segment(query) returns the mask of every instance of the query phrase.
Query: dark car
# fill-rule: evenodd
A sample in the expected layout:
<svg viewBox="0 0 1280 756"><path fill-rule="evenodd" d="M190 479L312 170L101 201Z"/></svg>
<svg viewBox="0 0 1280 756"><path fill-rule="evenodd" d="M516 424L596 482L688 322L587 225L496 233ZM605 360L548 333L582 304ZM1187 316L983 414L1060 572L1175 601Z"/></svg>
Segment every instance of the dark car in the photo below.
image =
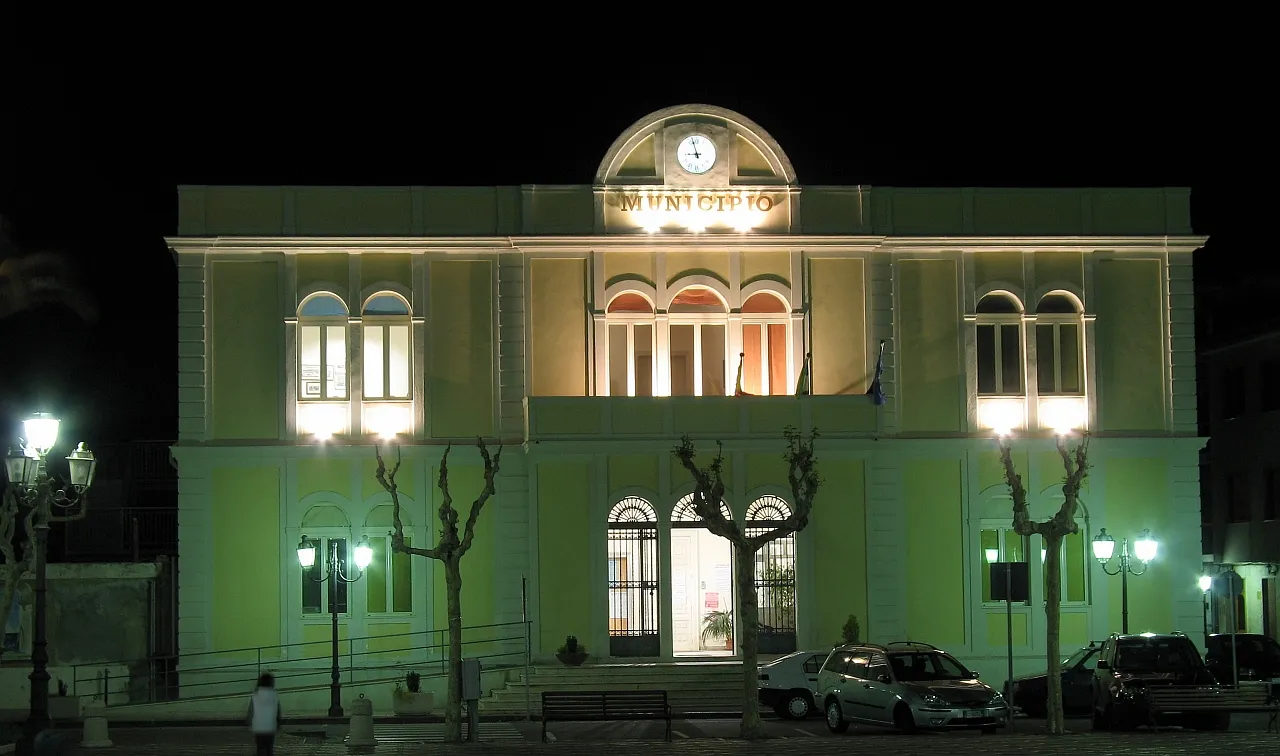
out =
<svg viewBox="0 0 1280 756"><path fill-rule="evenodd" d="M1164 634L1144 633L1127 635L1112 635L1103 645L1097 655L1094 680L1093 723L1095 730L1126 729L1146 724L1172 724L1199 729L1224 729L1230 718L1229 714L1208 712L1199 716L1176 714L1173 721L1163 722L1148 706L1147 688L1154 686L1217 686L1217 680L1204 664L1197 647L1182 633Z"/></svg>
<svg viewBox="0 0 1280 756"><path fill-rule="evenodd" d="M1102 642L1095 641L1078 650L1062 662L1061 672L1064 712L1070 714L1086 714L1090 712L1093 701L1093 686L1094 670ZM1030 717L1043 718L1047 713L1047 672L1014 678L1011 684L1005 685L1005 698L1015 707Z"/></svg>
<svg viewBox="0 0 1280 756"><path fill-rule="evenodd" d="M1280 643L1267 635L1251 633L1239 633L1234 635L1236 647L1235 652L1240 681L1266 681L1280 677ZM1221 684L1232 685L1235 679L1232 670L1231 634L1213 634L1207 637L1205 660L1207 666Z"/></svg>

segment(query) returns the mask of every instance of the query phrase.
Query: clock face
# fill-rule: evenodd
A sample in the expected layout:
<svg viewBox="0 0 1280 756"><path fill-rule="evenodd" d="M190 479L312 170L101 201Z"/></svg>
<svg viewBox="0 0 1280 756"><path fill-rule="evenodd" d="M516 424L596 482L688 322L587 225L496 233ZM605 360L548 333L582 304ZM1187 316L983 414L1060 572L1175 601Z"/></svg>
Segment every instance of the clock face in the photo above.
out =
<svg viewBox="0 0 1280 756"><path fill-rule="evenodd" d="M703 174L712 168L716 159L716 149L711 140L700 134L693 134L681 141L677 150L677 158L680 165L683 169L692 174Z"/></svg>

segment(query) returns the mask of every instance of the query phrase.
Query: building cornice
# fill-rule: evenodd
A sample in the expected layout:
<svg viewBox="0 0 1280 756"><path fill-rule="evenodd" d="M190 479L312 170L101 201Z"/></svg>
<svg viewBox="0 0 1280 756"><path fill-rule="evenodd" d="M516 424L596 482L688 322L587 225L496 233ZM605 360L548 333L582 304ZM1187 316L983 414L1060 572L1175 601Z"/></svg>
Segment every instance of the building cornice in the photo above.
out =
<svg viewBox="0 0 1280 756"><path fill-rule="evenodd" d="M730 246L736 249L774 250L813 249L872 250L926 252L1023 250L1068 251L1088 250L1193 252L1204 245L1208 236L1009 236L993 237L961 236L934 237L867 235L670 234L629 234L625 235L434 237L306 237L250 236L166 237L166 242L177 254L192 253L238 254L351 252L422 252L462 254L510 251L617 251Z"/></svg>

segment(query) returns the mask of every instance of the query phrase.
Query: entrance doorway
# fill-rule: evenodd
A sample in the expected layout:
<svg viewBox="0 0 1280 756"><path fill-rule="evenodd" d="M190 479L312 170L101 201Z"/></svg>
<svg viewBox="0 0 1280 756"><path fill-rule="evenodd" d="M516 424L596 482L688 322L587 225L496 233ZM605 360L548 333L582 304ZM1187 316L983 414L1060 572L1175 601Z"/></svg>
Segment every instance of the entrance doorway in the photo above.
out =
<svg viewBox="0 0 1280 756"><path fill-rule="evenodd" d="M710 532L693 510L693 495L688 495L680 500L673 511L671 537L671 586L672 648L674 656L733 656L736 637L736 619L734 611L734 577L732 547L729 541ZM727 519L731 517L728 508L722 502L722 512Z"/></svg>

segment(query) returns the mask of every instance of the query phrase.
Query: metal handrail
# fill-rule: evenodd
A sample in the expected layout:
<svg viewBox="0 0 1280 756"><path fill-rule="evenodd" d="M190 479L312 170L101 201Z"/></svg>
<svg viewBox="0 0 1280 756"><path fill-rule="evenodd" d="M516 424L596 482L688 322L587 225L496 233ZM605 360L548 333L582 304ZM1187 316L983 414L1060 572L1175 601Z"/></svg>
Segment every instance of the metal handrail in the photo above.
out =
<svg viewBox="0 0 1280 756"><path fill-rule="evenodd" d="M316 646L321 640L264 646L160 656L147 659L136 659L75 665L72 670L72 695L80 695L80 683L94 683L95 692L108 705L112 692L109 667L142 664L148 664L150 701L182 699L190 700L190 696L170 695L178 691L255 681L265 671L271 671L278 681L329 672L330 667L321 656L291 659L285 650L301 646ZM346 678L349 683L356 683L354 673L420 667L437 661L419 655L448 648L448 629L430 630L342 639L346 646ZM508 660L491 669L528 665L530 622L524 621L463 627L463 647L520 642L520 650L476 655L472 657L482 660ZM428 643L398 649L355 651L355 643L372 640L384 641L422 636ZM170 684L184 672L227 673L232 679ZM448 655L440 653L438 672L425 675L431 677L447 674ZM239 662L226 662L225 657L251 653L254 658ZM192 661L221 657L220 663L207 666ZM494 635L471 638L465 636L487 630L495 631ZM164 678L160 685L167 695L156 697L157 677ZM389 663L377 664L376 657L397 656ZM235 674L251 670L253 674L237 680ZM90 677L81 675L83 669L92 669ZM281 664L289 665L288 671L278 669ZM360 681L365 683L386 681L380 679ZM311 661L317 666L302 666ZM509 631L520 627L519 634ZM357 667L357 657L363 662Z"/></svg>

